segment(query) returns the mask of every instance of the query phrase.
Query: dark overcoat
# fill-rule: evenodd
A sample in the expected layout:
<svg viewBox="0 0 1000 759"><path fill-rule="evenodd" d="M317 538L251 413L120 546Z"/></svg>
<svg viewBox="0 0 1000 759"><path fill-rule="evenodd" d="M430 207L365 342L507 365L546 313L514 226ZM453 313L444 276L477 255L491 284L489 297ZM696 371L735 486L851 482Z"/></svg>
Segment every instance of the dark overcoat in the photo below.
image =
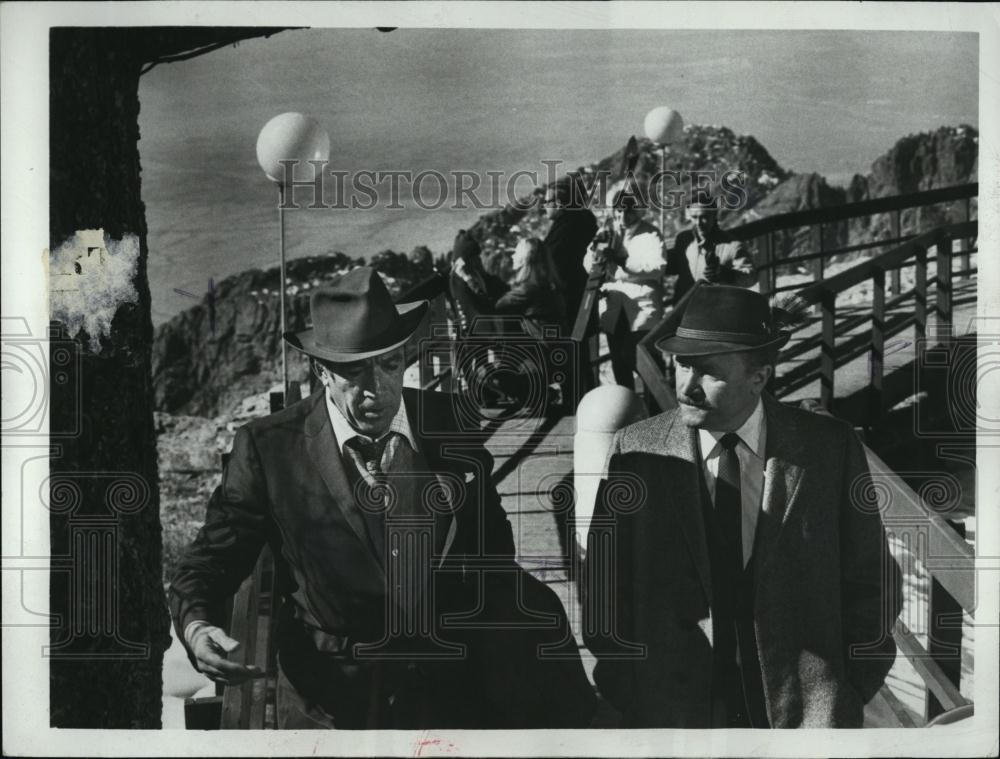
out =
<svg viewBox="0 0 1000 759"><path fill-rule="evenodd" d="M863 705L877 693L897 652L890 632L901 607L900 570L888 550L885 531L871 498L870 475L861 443L849 425L833 418L786 406L765 395L766 457L763 501L753 548L754 597L753 614L768 718L771 727L861 727ZM711 570L703 513L706 493L696 431L684 425L675 409L630 426L617 433L609 453L607 478L600 488L589 537L586 637L598 660L594 676L600 692L624 714L624 726L713 728Z"/></svg>
<svg viewBox="0 0 1000 759"><path fill-rule="evenodd" d="M347 473L321 391L282 411L238 429L222 482L209 501L205 524L182 559L171 584L171 610L180 640L188 623L201 618L224 628L223 605L253 568L265 542L274 553L278 594L283 600L275 634L281 678L279 696L302 698L293 708L326 727L554 727L586 725L595 702L578 656L537 659L538 643L575 653L564 610L555 594L516 565L511 527L491 479L493 462L477 435L461 428L462 400L453 395L404 389L403 399L417 447L442 486L425 500L432 515L432 633L419 644L407 639L362 661L357 646L378 646L392 629L393 602L388 598L392 556L378 557L363 510ZM415 704L406 724L395 724L371 698L381 688L394 697L394 711L401 711L395 695L412 691ZM414 688L400 687L394 696L383 681L392 674L396 679L415 678ZM553 708L544 707L545 699L556 701ZM384 653L386 666L374 662ZM287 712L279 702L279 717Z"/></svg>

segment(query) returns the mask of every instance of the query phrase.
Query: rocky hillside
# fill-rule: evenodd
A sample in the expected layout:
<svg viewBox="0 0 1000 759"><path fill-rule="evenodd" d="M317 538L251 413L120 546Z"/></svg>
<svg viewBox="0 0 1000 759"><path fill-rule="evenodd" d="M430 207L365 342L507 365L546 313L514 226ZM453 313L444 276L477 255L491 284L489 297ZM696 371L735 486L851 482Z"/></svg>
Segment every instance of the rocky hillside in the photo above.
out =
<svg viewBox="0 0 1000 759"><path fill-rule="evenodd" d="M241 401L280 381L280 339L278 323L278 269L245 271L218 284L213 296L156 329L153 362L157 409L174 414L213 416L233 412ZM847 188L832 186L819 174L795 174L780 166L758 141L723 127L688 125L683 142L670 148L666 166L674 172L742 170L748 194L746 209L722 212L722 226L732 226L767 216L976 181L978 165L978 131L968 126L944 127L934 132L905 137L874 163L868 175L854 177ZM486 267L499 274L509 273L509 256L519 237L544 236L549 224L537 204L527 210L509 207L483 215L469 231L482 243ZM309 290L334 279L358 263L337 252L327 256L292 260L288 266L288 329L303 329L307 323ZM397 293L433 272L430 251L421 246L408 256L387 250L371 260ZM826 246L888 238L889 218L885 216L825 229ZM903 232L964 218L965 203L956 203L902 214ZM619 180L624 149L576 172L588 184L603 171L610 172L610 185ZM651 143L642 139L635 177L642 183L659 170L660 157ZM784 234L777 245L779 258L805 250L813 244L806 230ZM665 234L668 244L684 225L680 209L667 212ZM289 353L291 380L304 382L308 376L306 363L293 351Z"/></svg>
<svg viewBox="0 0 1000 759"><path fill-rule="evenodd" d="M158 327L154 335L153 378L157 410L171 413L212 417L236 412L241 401L281 381L279 298L279 269L275 267L268 270L251 269L217 283L211 296ZM310 293L315 287L335 281L345 272L366 262L349 258L340 252L327 256L300 258L287 262L287 330L301 330L307 326ZM387 250L369 261L384 276L391 291L398 294L433 272L433 265L424 248L417 248L410 257ZM308 364L295 350L288 350L289 376L292 381L308 381Z"/></svg>

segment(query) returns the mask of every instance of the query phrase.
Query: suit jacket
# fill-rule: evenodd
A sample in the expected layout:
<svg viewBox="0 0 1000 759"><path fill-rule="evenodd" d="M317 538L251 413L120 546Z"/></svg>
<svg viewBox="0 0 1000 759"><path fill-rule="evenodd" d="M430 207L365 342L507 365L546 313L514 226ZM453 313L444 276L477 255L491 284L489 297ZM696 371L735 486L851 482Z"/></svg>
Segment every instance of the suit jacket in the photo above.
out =
<svg viewBox="0 0 1000 759"><path fill-rule="evenodd" d="M715 252L719 258L719 273L718 284L746 287L751 287L756 283L755 270L751 253L744 242L729 240L724 229L715 232ZM695 283L696 279L688 259L688 253L693 245L697 251L697 240L692 229L688 229L679 233L672 249L668 252L666 271L666 275L678 275L674 288L673 303L677 303Z"/></svg>
<svg viewBox="0 0 1000 759"><path fill-rule="evenodd" d="M559 280L565 288L566 298L566 335L572 330L589 274L584 268L583 262L589 245L598 229L596 218L590 209L565 209L553 220L544 242L550 253Z"/></svg>
<svg viewBox="0 0 1000 759"><path fill-rule="evenodd" d="M888 549L881 519L858 498L869 475L862 447L852 429L842 421L782 405L765 394L767 433L764 493L752 557L755 578L754 619L768 718L772 727L861 727L863 706L881 686L896 654L891 629L901 607L900 572ZM622 712L625 726L712 728L712 634L710 565L702 512L703 473L696 435L672 410L620 430L609 452L607 479L597 497L589 542L585 636L598 661L594 675L600 692Z"/></svg>
<svg viewBox="0 0 1000 759"><path fill-rule="evenodd" d="M387 575L367 532L364 515L354 497L324 401L323 390L282 411L247 424L237 432L221 484L209 502L205 524L182 559L171 585L171 609L180 640L190 621L203 619L225 628L221 606L253 569L263 544L268 543L274 553L277 591L284 600L275 635L281 672L308 704L321 704L334 723L364 728L374 674L371 667L354 658L354 644L381 642L387 628ZM501 579L492 584L509 585L512 578L527 582L515 561L511 528L491 480L492 458L477 440L461 433L452 404L456 396L404 389L403 399L416 443L430 470L452 487L455 497L433 512L434 632L446 643L481 645L468 630L441 631L441 614L474 611L482 600L477 562L490 561ZM470 659L483 664L474 655L462 661L427 666L435 673L434 699L447 697L460 706L477 683L467 666ZM444 726L483 726L472 709L468 723L457 718Z"/></svg>

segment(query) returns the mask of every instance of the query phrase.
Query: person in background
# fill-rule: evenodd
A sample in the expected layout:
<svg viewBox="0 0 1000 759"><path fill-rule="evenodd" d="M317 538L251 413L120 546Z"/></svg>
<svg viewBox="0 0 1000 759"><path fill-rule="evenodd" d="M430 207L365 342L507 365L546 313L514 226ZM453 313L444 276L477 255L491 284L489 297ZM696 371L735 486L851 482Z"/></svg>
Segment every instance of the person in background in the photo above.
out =
<svg viewBox="0 0 1000 759"><path fill-rule="evenodd" d="M724 230L720 229L718 222L721 199L717 186L705 191L695 191L685 210L693 226L677 235L673 249L668 253L666 275L677 275L672 302L676 304L697 281L750 288L757 282L751 252L743 241L730 240Z"/></svg>
<svg viewBox="0 0 1000 759"><path fill-rule="evenodd" d="M564 324L566 315L565 301L561 291L561 285L556 274L548 250L539 238L526 238L519 241L512 256L513 276L511 289L496 301L495 309L497 313L523 316L529 333L540 339L544 337L545 327L554 327L557 331Z"/></svg>
<svg viewBox="0 0 1000 759"><path fill-rule="evenodd" d="M566 304L565 335L569 336L575 322L587 281L588 273L584 266L584 258L598 227L596 217L586 206L586 195L579 183L572 177L564 177L546 189L543 202L546 215L552 222L543 243L551 255L557 277L564 284Z"/></svg>
<svg viewBox="0 0 1000 759"><path fill-rule="evenodd" d="M613 233L606 245L589 253L587 262L601 254L607 262L607 281L602 287L604 304L600 327L608 336L612 367L616 383L634 390L633 372L636 367L636 348L639 342L663 317L663 280L666 264L663 241L658 228L643 217L645 205L637 194L620 189L612 197Z"/></svg>
<svg viewBox="0 0 1000 759"><path fill-rule="evenodd" d="M457 312L457 317L463 334L467 334L472 322L478 317L494 313L496 301L508 288L501 280L485 271L482 260L480 244L466 231L460 230L455 240L451 257L451 271L449 277L449 287Z"/></svg>

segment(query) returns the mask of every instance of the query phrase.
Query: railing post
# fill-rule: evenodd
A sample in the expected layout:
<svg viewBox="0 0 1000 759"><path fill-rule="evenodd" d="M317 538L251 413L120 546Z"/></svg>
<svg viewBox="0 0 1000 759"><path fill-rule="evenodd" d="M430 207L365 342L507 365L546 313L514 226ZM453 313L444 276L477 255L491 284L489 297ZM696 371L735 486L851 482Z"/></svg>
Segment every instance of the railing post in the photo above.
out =
<svg viewBox="0 0 1000 759"><path fill-rule="evenodd" d="M775 233L771 232L768 236L768 248L769 252L768 256L769 264L769 287L768 294L773 293L777 286L777 265L778 253L777 249L778 239Z"/></svg>
<svg viewBox="0 0 1000 759"><path fill-rule="evenodd" d="M883 411L884 344L885 332L885 273L883 269L877 267L873 272L872 283L873 287L872 302L872 322L870 360L870 398L869 421L873 423L880 421Z"/></svg>
<svg viewBox="0 0 1000 759"><path fill-rule="evenodd" d="M761 294L767 295L771 293L770 285L772 256L771 243L771 235L768 233L758 238L763 260L758 267L758 283Z"/></svg>
<svg viewBox="0 0 1000 759"><path fill-rule="evenodd" d="M961 278L966 279L970 278L970 259L971 239L967 237L963 237L960 241L961 259L960 257ZM964 221L968 223L971 219L971 199L967 198L964 204Z"/></svg>
<svg viewBox="0 0 1000 759"><path fill-rule="evenodd" d="M901 235L901 209L897 209L891 215L892 233L892 237L895 241L892 246L898 246ZM899 295L901 291L900 272L900 268L892 269L891 276L891 292L893 296Z"/></svg>
<svg viewBox="0 0 1000 759"><path fill-rule="evenodd" d="M821 222L814 227L816 240L817 251L819 255L815 278L815 281L822 281L824 278L825 260L824 253L824 243L823 226Z"/></svg>
<svg viewBox="0 0 1000 759"><path fill-rule="evenodd" d="M822 324L821 361L820 373L821 395L821 405L828 411L832 411L834 395L835 347L836 294L826 289L821 296Z"/></svg>
<svg viewBox="0 0 1000 759"><path fill-rule="evenodd" d="M922 247L916 250L915 283L914 288L915 342L915 360L919 367L925 347L927 323L927 250Z"/></svg>
<svg viewBox="0 0 1000 759"><path fill-rule="evenodd" d="M962 605L948 593L937 579L932 577L931 587L928 599L928 640L927 651L935 662L956 688L960 688L961 674L962 620ZM944 707L929 690L926 698L925 716L928 721L944 711ZM947 522L961 537L965 538L965 526L963 522Z"/></svg>
<svg viewBox="0 0 1000 759"><path fill-rule="evenodd" d="M936 293L935 297L937 321L936 330L936 340L943 342L949 341L952 335L952 320L953 316L952 301L952 268L953 240L949 237L945 237L937 243L936 270Z"/></svg>

